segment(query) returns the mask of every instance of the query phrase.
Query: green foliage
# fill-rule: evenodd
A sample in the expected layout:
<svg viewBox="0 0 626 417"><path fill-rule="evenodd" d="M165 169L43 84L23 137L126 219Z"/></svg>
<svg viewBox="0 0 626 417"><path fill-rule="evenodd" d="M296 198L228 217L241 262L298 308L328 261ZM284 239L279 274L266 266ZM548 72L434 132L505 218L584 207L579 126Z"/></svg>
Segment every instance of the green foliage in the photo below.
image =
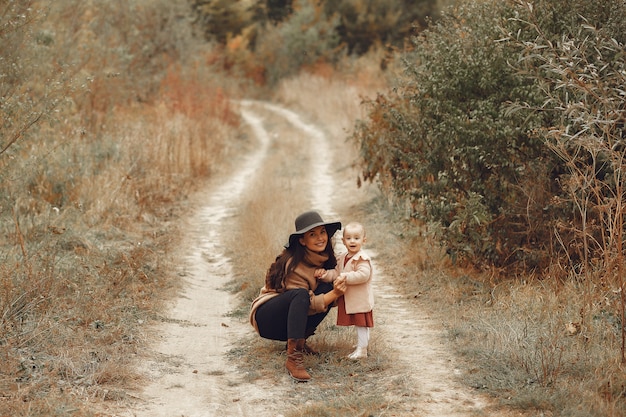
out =
<svg viewBox="0 0 626 417"><path fill-rule="evenodd" d="M403 0L341 0L325 2L325 12L327 16L339 16L340 21L338 32L343 42L347 44L349 51L361 54L366 52L373 46L377 44L390 43L396 45L401 45L408 35L412 33L414 25L425 26L427 16L432 16L436 1L432 0L411 1Z"/></svg>
<svg viewBox="0 0 626 417"><path fill-rule="evenodd" d="M534 2L529 9L526 2L489 2L469 3L453 10L415 39L415 52L406 55L406 76L399 80L395 91L370 103L371 110L368 121L359 125L354 137L361 146L364 180L379 179L388 192L410 202L414 215L435 226L450 252L478 264L485 262L498 266L514 264L528 268L545 267L562 246L568 252L573 252L572 241L557 245L553 233L555 225L572 224L573 200L561 198L568 194L562 176L567 169L562 159L538 132L550 131L555 126L568 126L563 121L577 96L563 87L563 74L530 61L525 55L542 56L540 64L566 65L563 56L553 51L571 49L573 39L587 39L586 61L569 61L573 68L584 70L598 81L597 88L584 94L604 97L604 114L615 114L613 122L617 122L623 114L618 86L621 65L611 65L623 61L618 40L614 40L611 53L607 42L595 45L580 30L580 22L602 26L605 32L623 36L624 12L617 1L596 6L581 1L563 2L546 0ZM558 102L547 107L546 89L570 97L569 108ZM600 87L600 79L609 72L614 75L615 83L609 98ZM593 114L600 108L586 100L579 106ZM523 69L510 65L521 61L528 63ZM613 123L612 135L621 135ZM592 17L582 20L583 11Z"/></svg>
<svg viewBox="0 0 626 417"><path fill-rule="evenodd" d="M477 4L461 8L454 14L448 15L415 40L415 52L406 57L407 76L400 81L396 93L387 100L380 99L375 118L370 117L370 123L361 125L355 137L361 143L362 159L366 162L364 178L370 180L379 174L388 179L388 185L393 193L409 200L416 216L440 225L441 237L455 255L468 258L477 263L484 259L497 264L509 259L520 245L527 243L525 210L528 199L520 185L537 177L536 160L544 158L541 142L529 137L524 130L532 120L525 121L519 116L504 115L505 106L512 101L533 99L528 90L530 83L516 76L508 65L513 53L502 44L494 41L501 36L497 28L501 18L512 12L508 7ZM389 157L390 152L394 156L382 165L372 165L371 161Z"/></svg>
<svg viewBox="0 0 626 417"><path fill-rule="evenodd" d="M248 27L261 23L265 20L265 9L261 3L257 1L237 0L192 0L191 5L194 11L196 18L196 22L200 27L203 32L206 39L213 40L224 43L229 39L240 34Z"/></svg>
<svg viewBox="0 0 626 417"><path fill-rule="evenodd" d="M265 78L271 85L280 77L292 75L301 68L322 61L333 61L339 51L339 47L347 49L349 53L364 54L372 48L385 44L402 46L410 34L426 25L426 19L435 13L436 0L421 0L417 2L406 0L352 0L330 1L304 0L295 1L287 0L191 0L197 26L207 40L230 46L234 61L243 65L245 73L252 78L258 78L258 68L250 71L251 64L242 48L246 48L258 55L258 62L265 67Z"/></svg>
<svg viewBox="0 0 626 417"><path fill-rule="evenodd" d="M559 236L563 250L571 260L586 266L595 258L609 265L622 257L623 208L625 199L623 171L625 167L623 140L625 136L624 122L626 118L625 93L623 88L626 83L626 55L624 51L626 5L622 2L606 2L594 9L582 4L576 27L561 35L552 35L541 28L542 17L537 11L541 4L526 8L526 14L512 22L511 43L518 46L520 53L519 68L536 79L544 99L541 108L534 108L526 103L512 109L516 111L530 110L537 113L553 115L551 124L545 125L537 133L560 159L561 169L557 204L552 204L547 208L551 210L565 204L572 208L570 221L557 224L555 230ZM526 39L519 33L525 33L531 40Z"/></svg>
<svg viewBox="0 0 626 417"><path fill-rule="evenodd" d="M260 35L256 50L259 59L267 63L266 72L268 84L273 85L282 78L294 75L303 67L309 66L321 61L332 62L337 58L339 40L335 32L336 22L332 21L321 20L314 6L307 0L296 1L296 10L289 18L276 26L268 25Z"/></svg>

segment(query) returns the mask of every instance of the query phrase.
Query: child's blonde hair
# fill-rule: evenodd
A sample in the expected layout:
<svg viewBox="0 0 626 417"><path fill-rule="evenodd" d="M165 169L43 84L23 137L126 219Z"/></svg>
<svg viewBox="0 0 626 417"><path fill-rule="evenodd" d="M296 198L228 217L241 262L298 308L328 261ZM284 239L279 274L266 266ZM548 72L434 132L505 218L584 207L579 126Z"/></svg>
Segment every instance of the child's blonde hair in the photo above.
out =
<svg viewBox="0 0 626 417"><path fill-rule="evenodd" d="M350 222L344 226L343 231L344 233L347 229L352 228L360 228L363 235L363 239L364 237L365 239L366 233L365 229L362 223L356 222L352 221L354 222Z"/></svg>

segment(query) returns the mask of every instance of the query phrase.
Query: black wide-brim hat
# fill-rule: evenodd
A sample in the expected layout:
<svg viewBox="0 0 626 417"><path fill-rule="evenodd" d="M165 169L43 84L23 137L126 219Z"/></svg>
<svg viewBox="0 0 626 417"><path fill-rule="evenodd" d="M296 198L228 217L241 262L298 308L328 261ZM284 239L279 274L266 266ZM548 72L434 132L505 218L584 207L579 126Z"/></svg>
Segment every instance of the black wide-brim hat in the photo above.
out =
<svg viewBox="0 0 626 417"><path fill-rule="evenodd" d="M296 231L289 236L289 240L287 244L285 244L285 248L288 248L293 241L312 229L320 226L324 226L330 239L341 227L341 222L325 222L317 211L309 211L301 214L295 219L295 227Z"/></svg>

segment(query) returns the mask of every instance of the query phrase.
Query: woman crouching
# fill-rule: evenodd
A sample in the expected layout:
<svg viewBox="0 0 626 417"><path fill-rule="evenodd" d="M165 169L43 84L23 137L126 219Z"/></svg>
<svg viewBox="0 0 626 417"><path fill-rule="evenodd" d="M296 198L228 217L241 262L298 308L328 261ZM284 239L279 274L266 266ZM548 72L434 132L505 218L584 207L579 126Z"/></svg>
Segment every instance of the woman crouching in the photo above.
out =
<svg viewBox="0 0 626 417"><path fill-rule="evenodd" d="M316 211L309 211L298 216L295 221L295 232L291 234L285 248L272 264L266 274L265 283L258 297L251 303L250 322L261 337L273 340L287 341L287 356L286 367L290 376L298 381L307 382L311 377L303 366L303 353L314 354L318 353L306 343L306 339L314 334L315 330L327 315L332 305L346 290L345 279L339 279L332 283L327 283L317 280L314 274L318 268L333 269L337 265L331 239L335 232L341 228L341 222L326 223Z"/></svg>

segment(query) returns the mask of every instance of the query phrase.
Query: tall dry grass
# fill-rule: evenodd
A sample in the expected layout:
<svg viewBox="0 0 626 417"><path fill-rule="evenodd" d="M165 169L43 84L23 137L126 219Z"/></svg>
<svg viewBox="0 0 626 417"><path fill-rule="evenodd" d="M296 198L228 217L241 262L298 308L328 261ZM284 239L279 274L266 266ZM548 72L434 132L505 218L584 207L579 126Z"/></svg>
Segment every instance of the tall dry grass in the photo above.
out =
<svg viewBox="0 0 626 417"><path fill-rule="evenodd" d="M0 383L9 415L55 415L48 405L58 408L65 401L78 410L93 399L109 399L106 394L135 380L127 365L133 354L144 343L143 324L157 317L160 304L176 286L169 275L173 251L178 238L176 225L170 224L184 211L186 198L210 175L223 165L229 146L223 141L230 136L233 127L218 119L203 119L198 122L156 106L153 110L144 109L141 117L130 118L125 112L108 120L119 125L97 144L67 144L56 158L47 152L44 167L39 167L33 183L20 185L6 197L16 203L3 212L2 229L6 238L1 247L0 333L2 360ZM94 150L108 153L107 162L101 166L90 166L94 160Z"/></svg>
<svg viewBox="0 0 626 417"><path fill-rule="evenodd" d="M384 199L377 199L362 207L361 215L378 242L376 248L379 258L384 260L385 274L421 309L425 309L442 325L464 368L460 379L470 387L493 398L500 406L515 410L519 415L588 416L623 416L626 409L624 398L626 383L619 357L621 339L620 318L613 313L620 302L620 296L608 287L590 285L582 278L573 274L567 281L546 279L540 280L533 276L502 278L500 274L482 274L455 266L442 247L430 239L424 228L410 223L401 209L390 209Z"/></svg>
<svg viewBox="0 0 626 417"><path fill-rule="evenodd" d="M325 64L319 64L310 68L297 77L284 80L280 83L273 96L275 100L289 107L299 109L329 133L335 145L343 146L349 134L354 127L354 122L365 117L364 110L361 106L361 102L364 97L375 98L376 94L385 90L391 81L394 69L390 68L386 71L381 71L379 64L384 58L385 52L381 50L372 50L369 54L352 60L345 60L335 68ZM350 158L357 157L353 153Z"/></svg>
<svg viewBox="0 0 626 417"><path fill-rule="evenodd" d="M33 14L14 33L0 32L9 68L0 64L3 75L15 68L24 70L3 86L13 101L3 102L1 117L12 122L2 126L3 138L16 138L0 156L0 406L1 416L36 416L95 415L99 402L124 399L126 387L139 382L129 363L147 342L146 324L159 319L162 302L174 294L178 284L172 271L178 234L176 220L186 209L187 199L206 179L223 169L236 145L235 132L239 122L229 98L238 95L237 85L206 63L211 51L192 37L184 5L139 0L123 3L63 1L56 2L32 1L19 10L6 5L3 24L15 17L11 13ZM19 103L39 103L24 110ZM39 115L38 123L30 123L32 115Z"/></svg>

